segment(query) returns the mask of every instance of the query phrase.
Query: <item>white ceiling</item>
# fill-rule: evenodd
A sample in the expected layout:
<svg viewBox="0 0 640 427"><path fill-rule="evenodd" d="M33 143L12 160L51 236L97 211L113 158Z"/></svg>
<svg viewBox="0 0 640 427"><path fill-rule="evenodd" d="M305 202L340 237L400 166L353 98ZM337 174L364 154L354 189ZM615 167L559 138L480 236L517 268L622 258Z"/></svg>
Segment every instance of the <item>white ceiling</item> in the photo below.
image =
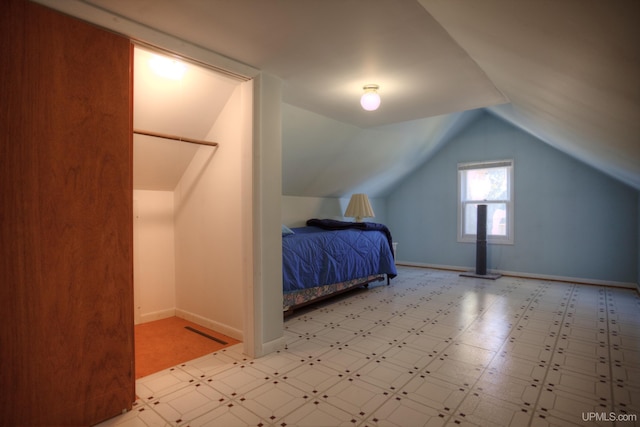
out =
<svg viewBox="0 0 640 427"><path fill-rule="evenodd" d="M412 169L430 157L474 113L461 113L483 107L557 148L640 190L640 25L640 1L558 0L549 3L536 0L346 0L334 3L323 0L85 0L87 4L156 29L274 75L283 80L283 194L313 196L341 196L358 189L371 189L373 195L382 194ZM383 106L376 112L364 112L357 103L364 84L379 83Z"/></svg>
<svg viewBox="0 0 640 427"><path fill-rule="evenodd" d="M491 1L455 0L451 1L419 0L429 12L470 55L509 99L510 105L489 108L493 112L550 144L635 187L640 190L640 24L640 1L561 0L551 1Z"/></svg>

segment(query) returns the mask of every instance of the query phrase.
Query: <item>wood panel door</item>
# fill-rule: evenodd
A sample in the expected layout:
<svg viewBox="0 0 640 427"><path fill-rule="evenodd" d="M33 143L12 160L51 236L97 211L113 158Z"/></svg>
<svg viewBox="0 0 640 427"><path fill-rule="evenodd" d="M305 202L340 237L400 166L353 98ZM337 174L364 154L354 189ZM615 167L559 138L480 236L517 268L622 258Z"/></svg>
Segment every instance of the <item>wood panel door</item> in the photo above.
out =
<svg viewBox="0 0 640 427"><path fill-rule="evenodd" d="M0 19L0 281L0 425L91 425L130 409L135 397L134 383L132 217L132 114L131 41L25 0L2 0Z"/></svg>

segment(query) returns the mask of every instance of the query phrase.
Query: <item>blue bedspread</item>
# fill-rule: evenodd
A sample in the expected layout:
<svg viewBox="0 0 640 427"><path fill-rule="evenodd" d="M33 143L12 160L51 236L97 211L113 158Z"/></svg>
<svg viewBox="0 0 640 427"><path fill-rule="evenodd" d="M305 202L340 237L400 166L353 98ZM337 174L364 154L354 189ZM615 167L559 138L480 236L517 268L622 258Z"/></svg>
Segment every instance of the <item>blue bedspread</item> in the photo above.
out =
<svg viewBox="0 0 640 427"><path fill-rule="evenodd" d="M311 287L332 284L376 274L387 274L394 278L397 273L391 248L386 234L380 230L360 228L347 228L336 230L327 230L313 226L293 228L294 234L283 236L283 289L285 293Z"/></svg>

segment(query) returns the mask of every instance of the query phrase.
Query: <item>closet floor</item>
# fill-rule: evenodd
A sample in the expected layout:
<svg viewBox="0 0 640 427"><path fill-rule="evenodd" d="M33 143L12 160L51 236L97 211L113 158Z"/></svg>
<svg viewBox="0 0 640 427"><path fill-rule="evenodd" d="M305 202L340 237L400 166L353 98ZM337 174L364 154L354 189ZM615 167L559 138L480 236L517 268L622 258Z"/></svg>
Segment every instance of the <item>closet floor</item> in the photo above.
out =
<svg viewBox="0 0 640 427"><path fill-rule="evenodd" d="M135 377L138 379L191 360L239 343L239 341L232 338L183 319L176 317L135 325ZM187 328L191 328L224 342L226 345Z"/></svg>

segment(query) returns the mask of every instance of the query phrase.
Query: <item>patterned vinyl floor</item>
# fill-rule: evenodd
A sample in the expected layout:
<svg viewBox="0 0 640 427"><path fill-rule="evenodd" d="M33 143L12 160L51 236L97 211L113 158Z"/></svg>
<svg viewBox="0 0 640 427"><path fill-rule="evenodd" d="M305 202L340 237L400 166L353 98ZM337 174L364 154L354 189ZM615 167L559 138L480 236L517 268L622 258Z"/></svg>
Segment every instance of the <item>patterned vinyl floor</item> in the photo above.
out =
<svg viewBox="0 0 640 427"><path fill-rule="evenodd" d="M399 276L388 286L383 283L298 313L285 321L286 349L255 360L243 356L240 344L137 380L138 400L132 411L99 425L103 427L174 426L323 426L327 427L348 426L631 426L640 424L640 298L635 290L508 277L495 280L464 278L453 272L399 266Z"/></svg>

